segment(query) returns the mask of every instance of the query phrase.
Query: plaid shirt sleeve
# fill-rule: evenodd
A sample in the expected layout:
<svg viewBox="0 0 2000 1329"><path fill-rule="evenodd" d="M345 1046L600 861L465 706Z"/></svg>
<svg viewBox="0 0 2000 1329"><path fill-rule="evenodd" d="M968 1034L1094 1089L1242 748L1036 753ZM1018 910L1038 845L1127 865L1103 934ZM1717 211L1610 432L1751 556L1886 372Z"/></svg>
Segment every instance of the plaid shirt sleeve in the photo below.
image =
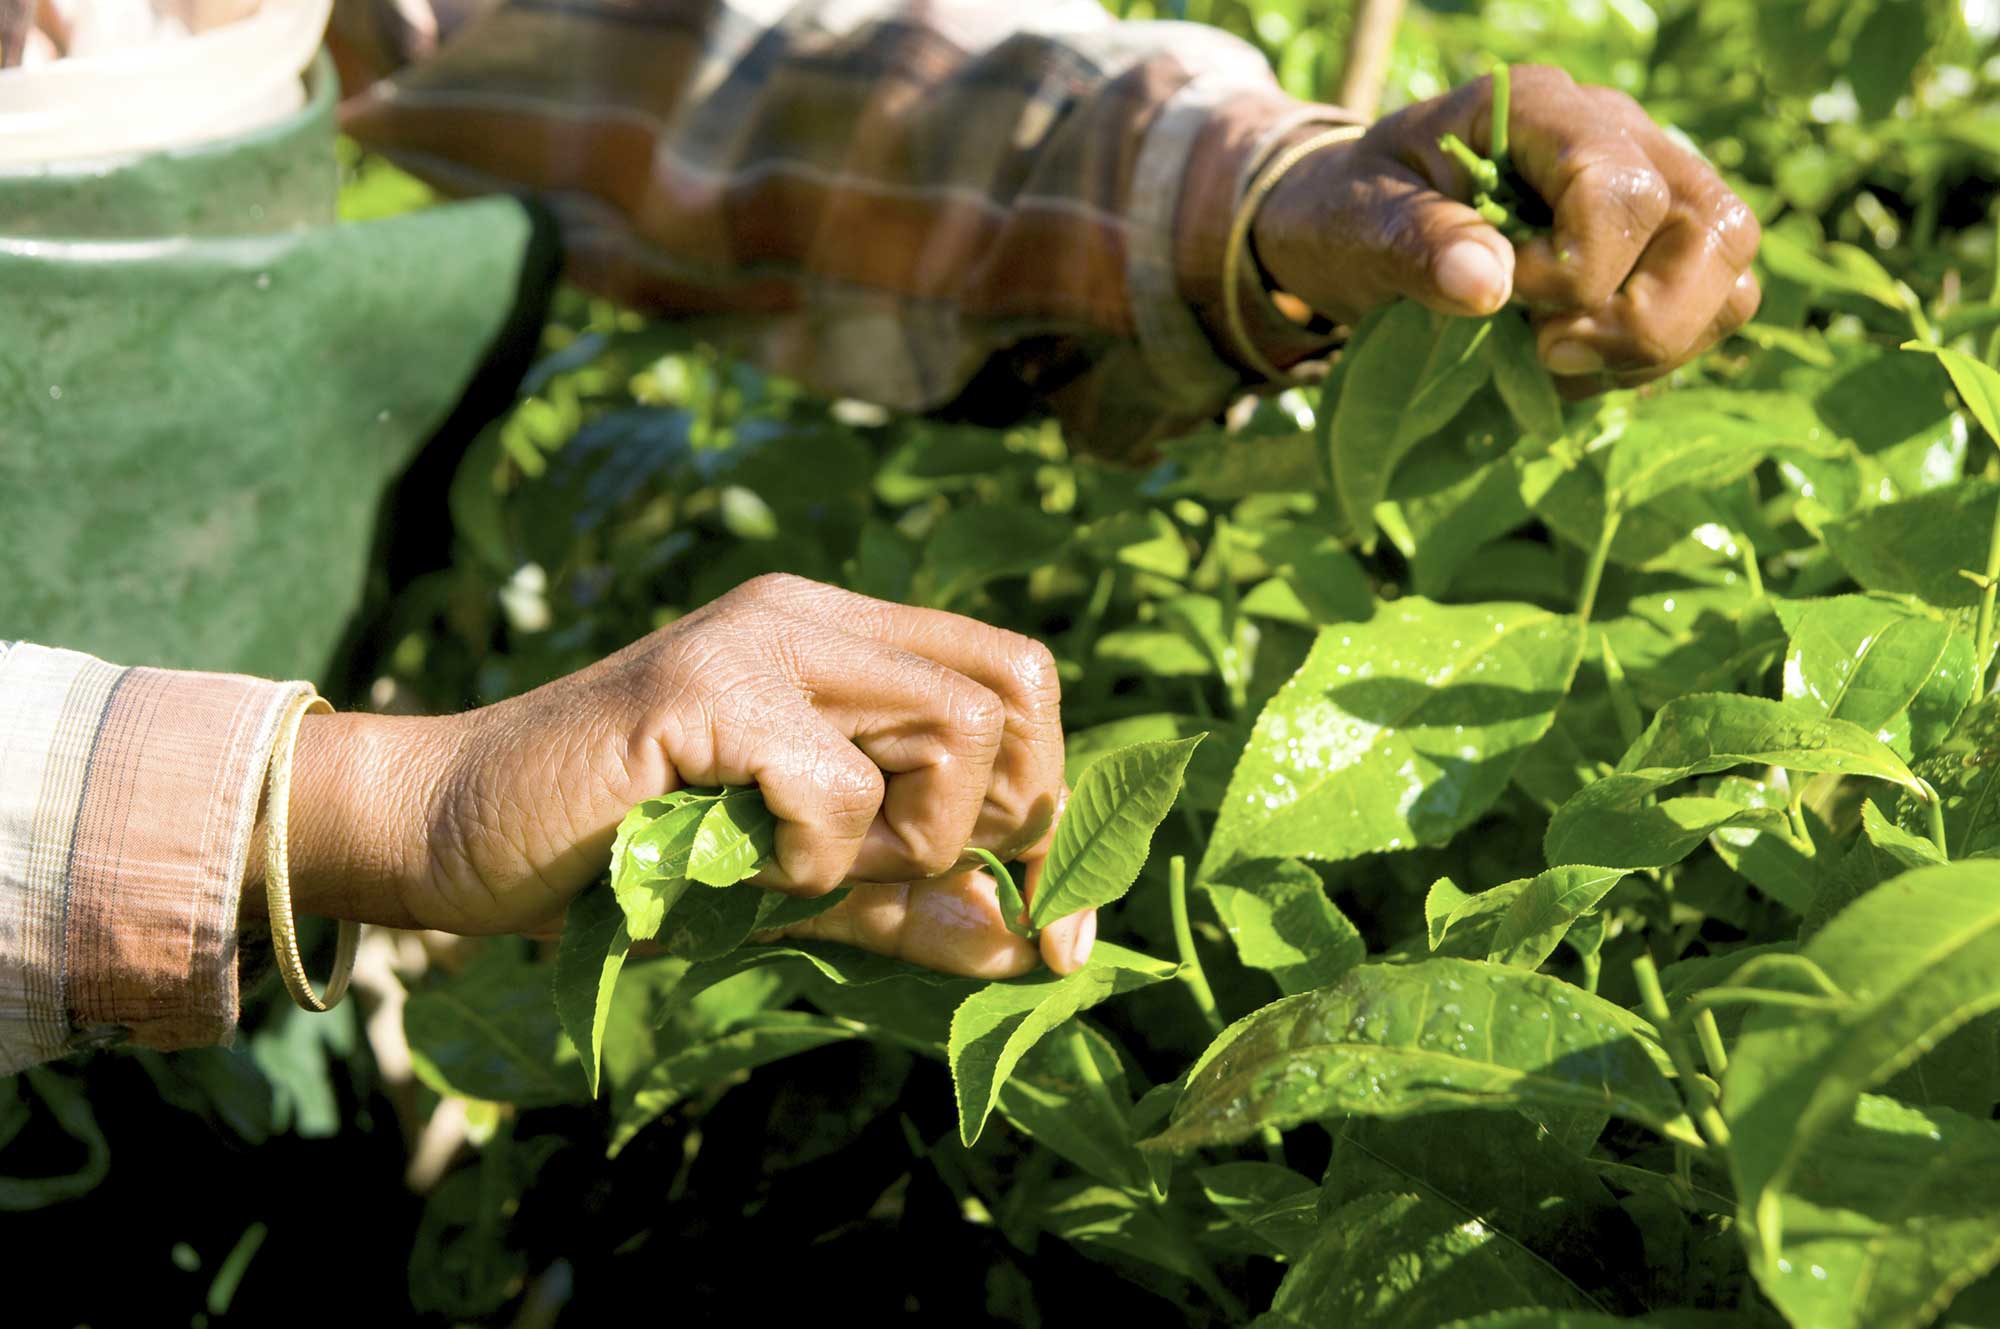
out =
<svg viewBox="0 0 2000 1329"><path fill-rule="evenodd" d="M1099 452L1124 455L1216 414L1247 382L1221 331L1221 253L1230 217L1254 162L1292 129L1346 115L1285 96L1255 49L1201 24L1119 21L1086 0L427 0L341 0L332 38L352 95L342 113L348 132L449 192L533 191L558 215L571 279L629 304L689 321L698 333L768 368L832 393L995 423L1052 410L1077 440ZM1294 326L1245 278L1254 337L1270 360L1288 365L1327 349L1325 333Z"/></svg>
<svg viewBox="0 0 2000 1329"><path fill-rule="evenodd" d="M285 704L309 686L216 674L118 667L77 652L0 641L0 1075L85 1047L124 1042L165 1049L227 1042L238 1014L238 900L274 730Z"/></svg>

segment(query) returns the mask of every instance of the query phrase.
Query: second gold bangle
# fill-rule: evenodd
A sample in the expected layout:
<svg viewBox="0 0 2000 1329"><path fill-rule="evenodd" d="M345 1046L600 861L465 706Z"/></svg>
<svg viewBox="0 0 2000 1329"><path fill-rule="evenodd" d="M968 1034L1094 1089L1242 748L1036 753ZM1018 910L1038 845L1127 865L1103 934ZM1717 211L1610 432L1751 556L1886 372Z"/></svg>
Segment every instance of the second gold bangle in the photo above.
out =
<svg viewBox="0 0 2000 1329"><path fill-rule="evenodd" d="M1295 377L1271 364L1251 339L1243 314L1239 275L1248 250L1249 234L1258 208L1280 180L1308 156L1327 147L1359 137L1367 131L1364 125L1343 125L1323 131L1284 150L1257 174L1239 203L1226 240L1223 264L1223 306L1227 329L1244 363L1266 380L1282 384L1295 382Z"/></svg>
<svg viewBox="0 0 2000 1329"><path fill-rule="evenodd" d="M269 764L265 804L265 885L268 914L277 966L285 985L296 1004L309 1011L324 1012L337 1005L345 994L358 945L359 924L344 920L339 923L334 965L321 995L315 993L305 971L298 940L290 890L288 829L291 777L299 727L307 713L331 713L332 707L322 698L310 693L294 698L281 717Z"/></svg>

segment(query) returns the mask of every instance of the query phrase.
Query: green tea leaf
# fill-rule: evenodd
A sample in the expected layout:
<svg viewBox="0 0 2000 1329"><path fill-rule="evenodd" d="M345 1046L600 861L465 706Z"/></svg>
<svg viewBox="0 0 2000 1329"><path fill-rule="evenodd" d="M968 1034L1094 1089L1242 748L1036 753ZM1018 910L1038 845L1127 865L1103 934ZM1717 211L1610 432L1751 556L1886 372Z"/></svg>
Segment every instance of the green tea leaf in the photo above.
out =
<svg viewBox="0 0 2000 1329"><path fill-rule="evenodd" d="M1828 549L1858 583L1870 590L1912 595L1938 608L1957 608L1977 605L1982 595L1977 586L1958 574L1961 569L1979 570L1992 530L1996 503L2000 501L2000 482L1968 479L1956 484L1891 503L1880 504L1824 524L1821 533Z"/></svg>
<svg viewBox="0 0 2000 1329"><path fill-rule="evenodd" d="M968 1146L976 1142L1004 1084L1026 1051L1073 1016L1111 997L1173 977L1179 966L1132 952L1113 943L1099 941L1084 968L1064 977L1045 972L1024 978L991 983L962 1002L952 1016L948 1054L958 1104L961 1140Z"/></svg>
<svg viewBox="0 0 2000 1329"><path fill-rule="evenodd" d="M1319 1186L1290 1168L1245 1160L1198 1169L1194 1175L1205 1197L1229 1222L1249 1234L1260 1249L1294 1261L1304 1257L1312 1247L1317 1225Z"/></svg>
<svg viewBox="0 0 2000 1329"><path fill-rule="evenodd" d="M1109 1037L1077 1016L1026 1050L998 1091L996 1110L1014 1127L1099 1180L1132 1190L1148 1190L1152 1185L1147 1161L1134 1144L1132 1122L1133 1098L1119 1050Z"/></svg>
<svg viewBox="0 0 2000 1329"><path fill-rule="evenodd" d="M1716 833L1738 826L1780 832L1786 824L1783 811L1745 806L1733 800L1693 795L1652 802L1654 792L1682 777L1661 778L1650 772L1611 775L1584 787L1555 811L1545 834L1544 851L1551 864L1602 863L1629 870L1665 867L1680 861Z"/></svg>
<svg viewBox="0 0 2000 1329"><path fill-rule="evenodd" d="M1328 1125L1334 1144L1319 1202L1322 1214L1376 1191L1407 1191L1425 1195L1458 1208L1463 1221L1477 1222L1537 1256L1562 1275L1585 1286L1603 1286L1620 1272L1603 1238L1622 1218L1589 1159L1557 1139L1546 1126L1518 1113L1465 1110L1394 1119L1350 1117Z"/></svg>
<svg viewBox="0 0 2000 1329"><path fill-rule="evenodd" d="M575 1063L565 1061L561 1053L569 1042L551 999L549 970L529 963L511 943L485 949L463 974L417 988L404 1006L404 1030L417 1076L436 1092L532 1107L574 1102L587 1098L590 1089Z"/></svg>
<svg viewBox="0 0 2000 1329"><path fill-rule="evenodd" d="M1861 811L1861 832L1838 863L1821 881L1802 919L1800 938L1808 939L1848 905L1883 882L1912 869L1945 863L1944 853L1928 839L1915 835L1888 820L1871 800L1864 800Z"/></svg>
<svg viewBox="0 0 2000 1329"><path fill-rule="evenodd" d="M1277 1290L1272 1311L1309 1326L1353 1326L1357 1329L1434 1329L1442 1323L1483 1312L1513 1308L1584 1307L1591 1302L1575 1285L1506 1237L1441 1200L1416 1194L1379 1193L1353 1201L1328 1216L1313 1247L1296 1262Z"/></svg>
<svg viewBox="0 0 2000 1329"><path fill-rule="evenodd" d="M626 930L634 941L656 937L666 913L686 889L687 866L697 835L711 800L697 791L683 790L674 795L644 801L630 810L622 820L614 842L611 869L611 888L626 918Z"/></svg>
<svg viewBox="0 0 2000 1329"><path fill-rule="evenodd" d="M1333 903L1319 877L1310 868L1292 859L1241 862L1202 884L1244 965L1270 971L1282 992L1290 994L1328 985L1366 957L1366 944L1358 931Z"/></svg>
<svg viewBox="0 0 2000 1329"><path fill-rule="evenodd" d="M1853 722L1874 733L1905 759L1935 749L1973 698L1979 680L1971 634L1950 621L1869 596L1851 595L1809 603L1790 630L1791 645L1784 662L1783 696L1829 716Z"/></svg>
<svg viewBox="0 0 2000 1329"><path fill-rule="evenodd" d="M1476 352L1486 324L1432 313L1415 302L1404 299L1362 321L1343 355L1343 383L1324 425L1332 488L1350 532L1369 550L1375 541L1374 507L1386 497L1393 469L1415 444L1447 422L1483 382L1489 366Z"/></svg>
<svg viewBox="0 0 2000 1329"><path fill-rule="evenodd" d="M1548 370L1540 363L1535 336L1523 313L1507 308L1491 316L1492 331L1484 345L1494 383L1511 414L1524 432L1541 439L1554 439L1564 432L1563 404Z"/></svg>
<svg viewBox="0 0 2000 1329"><path fill-rule="evenodd" d="M711 887L729 887L754 874L772 855L777 821L756 787L729 789L713 799L699 824L690 849L687 872L690 879Z"/></svg>
<svg viewBox="0 0 2000 1329"><path fill-rule="evenodd" d="M1214 1300L1226 1297L1204 1257L1182 1225L1158 1206L1126 1191L1078 1180L1056 1182L1036 1198L1036 1213L1042 1227L1092 1257L1156 1267L1203 1288Z"/></svg>
<svg viewBox="0 0 2000 1329"><path fill-rule="evenodd" d="M722 956L744 943L757 927L765 905L771 900L771 894L757 887L744 885L723 889L685 890L664 914L658 933L659 944L670 954L695 961L709 960Z"/></svg>
<svg viewBox="0 0 2000 1329"><path fill-rule="evenodd" d="M1370 622L1322 629L1306 660L1261 712L1230 786L1200 873L1210 879L1240 860L1277 857L1340 860L1371 852L1442 843L1485 811L1501 794L1520 755L1547 730L1579 660L1582 636L1574 619L1525 605L1444 606L1411 596L1383 606Z"/></svg>
<svg viewBox="0 0 2000 1329"><path fill-rule="evenodd" d="M1761 1287L1791 1322L1833 1329L1913 1329L1930 1321L1965 1285L2000 1264L2000 1223L1992 1199L2000 1190L2000 1126L1943 1109L1925 1111L1876 1095L1860 1095L1851 1118L1830 1127L1802 1158L1781 1200L1783 1240L1775 1261L1753 1250L1751 1264Z"/></svg>
<svg viewBox="0 0 2000 1329"><path fill-rule="evenodd" d="M1070 521L1020 502L952 508L941 518L924 550L921 571L931 588L929 603L949 607L997 579L1022 576L1056 559L1072 536Z"/></svg>
<svg viewBox="0 0 2000 1329"><path fill-rule="evenodd" d="M1274 436L1255 436L1208 429L1165 444L1162 450L1167 460L1149 479L1147 491L1164 495L1191 495L1211 501L1226 501L1260 494L1309 492L1322 486L1321 448L1312 433L1303 431Z"/></svg>
<svg viewBox="0 0 2000 1329"><path fill-rule="evenodd" d="M1869 254L1855 246L1837 242L1822 244L1817 252L1779 230L1764 234L1757 257L1774 273L1809 286L1862 296L1898 312L1905 308L1905 299L1897 282Z"/></svg>
<svg viewBox="0 0 2000 1329"><path fill-rule="evenodd" d="M741 1073L830 1043L860 1037L865 1031L857 1025L810 1012L771 1010L754 1013L726 1032L670 1053L645 1070L629 1098L620 1103L607 1153L615 1157L646 1125L686 1098Z"/></svg>
<svg viewBox="0 0 2000 1329"><path fill-rule="evenodd" d="M1723 863L1795 914L1806 915L1827 874L1828 862L1822 860L1818 838L1803 844L1792 838L1790 830L1779 823L1764 829L1745 824L1718 829L1709 841ZM1743 808L1783 814L1790 801L1785 782L1732 776L1716 781L1713 797ZM1800 810L1811 829L1819 819L1809 810ZM1828 847L1827 860L1834 856Z"/></svg>
<svg viewBox="0 0 2000 1329"><path fill-rule="evenodd" d="M1268 1126L1281 1128L1336 1114L1396 1116L1457 1109L1602 1110L1686 1139L1687 1128L1678 1099L1637 1019L1623 1009L1556 979L1510 967L1450 958L1435 958L1407 965L1363 964L1329 988L1281 999L1226 1030L1192 1075L1168 1128L1141 1148L1176 1151L1235 1143Z"/></svg>
<svg viewBox="0 0 2000 1329"><path fill-rule="evenodd" d="M555 1005L562 1025L580 1058L592 1098L599 1092L603 1041L614 990L631 943L626 931L625 918L614 894L609 889L591 888L574 898L566 913L554 970Z"/></svg>
<svg viewBox="0 0 2000 1329"><path fill-rule="evenodd" d="M1578 865L1554 867L1534 877L1510 882L1468 897L1440 919L1430 921L1431 948L1434 953L1495 962L1535 970L1550 956L1574 922L1599 902L1626 874L1625 869Z"/></svg>
<svg viewBox="0 0 2000 1329"><path fill-rule="evenodd" d="M1247 726L1190 715L1155 712L1121 718L1067 734L1065 748L1065 778L1073 789L1079 782L1085 769L1099 758L1121 748L1148 741L1168 741L1206 736L1193 754L1184 773L1183 797L1198 809L1211 810L1220 804L1247 732Z"/></svg>
<svg viewBox="0 0 2000 1329"><path fill-rule="evenodd" d="M1712 773L1747 764L1773 765L1795 770L1862 775L1891 781L1917 791L1916 779L1902 759L1868 731L1845 721L1818 718L1796 707L1763 698L1717 693L1681 697L1659 710L1648 729L1617 764L1619 773L1675 773L1675 778Z"/></svg>
<svg viewBox="0 0 2000 1329"><path fill-rule="evenodd" d="M1731 1057L1722 1100L1733 1138L1730 1160L1746 1224L1756 1228L1767 1250L1777 1239L1769 1206L1820 1137L1848 1119L1860 1094L1912 1062L1961 1025L2000 1004L2000 862L1966 861L1914 870L1884 883L1849 905L1809 941L1801 952L1847 995L1847 1000L1756 1009L1749 1015Z"/></svg>
<svg viewBox="0 0 2000 1329"><path fill-rule="evenodd" d="M1961 398L1990 440L2000 446L2000 373L1981 361L1961 352L1916 341L1904 342L1901 349L1934 355L1943 364Z"/></svg>
<svg viewBox="0 0 2000 1329"><path fill-rule="evenodd" d="M1609 450L1603 479L1609 503L1623 513L1651 503L1671 492L1688 488L1714 492L1740 479L1779 447L1821 456L1839 456L1842 450L1807 404L1788 394L1709 393L1696 391L1676 394L1632 411Z"/></svg>
<svg viewBox="0 0 2000 1329"><path fill-rule="evenodd" d="M1155 830L1180 793L1182 774L1201 736L1181 740L1135 744L1097 759L1082 774L1058 823L1030 911L1032 925L1039 929L1069 914L1115 902L1128 891L1145 862Z"/></svg>
<svg viewBox="0 0 2000 1329"><path fill-rule="evenodd" d="M1664 866L1678 861L1715 832L1734 827L1781 829L1783 814L1728 799L1692 795L1651 804L1646 801L1657 791L1685 779L1744 765L1773 765L1795 770L1874 776L1914 790L1918 782L1899 756L1871 733L1848 721L1816 717L1802 705L1733 694L1705 693L1669 701L1621 760L1617 773L1585 787L1557 810L1545 834L1545 851L1553 864L1587 861L1631 868Z"/></svg>

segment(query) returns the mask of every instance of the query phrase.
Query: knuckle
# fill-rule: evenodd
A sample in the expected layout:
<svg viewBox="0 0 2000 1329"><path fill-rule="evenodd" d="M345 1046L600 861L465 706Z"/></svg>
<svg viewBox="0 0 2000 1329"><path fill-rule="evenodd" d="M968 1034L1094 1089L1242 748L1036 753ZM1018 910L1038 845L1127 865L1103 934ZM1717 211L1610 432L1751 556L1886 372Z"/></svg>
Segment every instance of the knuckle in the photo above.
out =
<svg viewBox="0 0 2000 1329"><path fill-rule="evenodd" d="M1761 225L1747 204L1718 183L1719 198L1710 210L1713 218L1710 228L1716 247L1734 269L1746 269L1755 256L1761 243Z"/></svg>
<svg viewBox="0 0 2000 1329"><path fill-rule="evenodd" d="M1006 726L1007 708L1000 696L991 690L975 683L963 689L952 703L951 727L958 736L969 741L967 745L982 751L997 749Z"/></svg>
<svg viewBox="0 0 2000 1329"><path fill-rule="evenodd" d="M739 585L732 594L741 596L753 602L772 604L789 602L812 590L816 584L806 578L788 572L772 572L758 575Z"/></svg>
<svg viewBox="0 0 2000 1329"><path fill-rule="evenodd" d="M902 835L908 860L919 876L926 878L941 876L951 871L957 865L963 847L939 838L927 828L915 827L903 830Z"/></svg>
<svg viewBox="0 0 2000 1329"><path fill-rule="evenodd" d="M1060 683L1057 662L1050 648L1039 640L1015 633L1007 663L1007 675L1028 709L1039 711L1052 709L1059 703Z"/></svg>
<svg viewBox="0 0 2000 1329"><path fill-rule="evenodd" d="M1641 235L1657 228L1665 218L1673 202L1672 191L1664 175L1652 166L1618 162L1605 162L1598 168L1603 180L1605 193L1620 209Z"/></svg>
<svg viewBox="0 0 2000 1329"><path fill-rule="evenodd" d="M857 822L863 829L873 819L885 795L885 778L881 770L855 750L851 749L852 759L829 753L821 763L817 779L823 798L825 815L829 821L850 828Z"/></svg>

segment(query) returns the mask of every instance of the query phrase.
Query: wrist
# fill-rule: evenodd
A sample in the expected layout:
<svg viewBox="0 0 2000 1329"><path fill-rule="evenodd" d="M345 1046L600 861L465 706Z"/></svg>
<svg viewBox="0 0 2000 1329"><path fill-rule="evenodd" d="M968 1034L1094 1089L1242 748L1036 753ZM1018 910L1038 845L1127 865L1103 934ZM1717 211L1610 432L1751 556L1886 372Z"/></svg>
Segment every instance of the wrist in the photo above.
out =
<svg viewBox="0 0 2000 1329"><path fill-rule="evenodd" d="M427 872L432 805L448 771L454 723L451 719L320 713L301 720L292 772L288 834L293 913L402 927L420 926L407 907L410 886ZM243 915L256 917L265 914L263 847L268 828L260 810L243 895Z"/></svg>
<svg viewBox="0 0 2000 1329"><path fill-rule="evenodd" d="M1225 271L1230 230L1245 194L1259 172L1285 150L1334 126L1353 123L1352 117L1335 107L1313 105L1275 96L1267 99L1239 99L1217 110L1192 151L1176 221L1176 265L1182 289L1219 356L1249 377L1262 377L1241 343L1246 337L1255 356L1282 370L1328 352L1335 341L1331 324L1266 280L1262 247L1270 243L1262 215L1270 210L1268 198L1252 226L1247 251L1233 273ZM1244 337L1232 335L1225 312L1224 282L1234 279ZM1336 144L1312 154L1346 152L1349 144Z"/></svg>

